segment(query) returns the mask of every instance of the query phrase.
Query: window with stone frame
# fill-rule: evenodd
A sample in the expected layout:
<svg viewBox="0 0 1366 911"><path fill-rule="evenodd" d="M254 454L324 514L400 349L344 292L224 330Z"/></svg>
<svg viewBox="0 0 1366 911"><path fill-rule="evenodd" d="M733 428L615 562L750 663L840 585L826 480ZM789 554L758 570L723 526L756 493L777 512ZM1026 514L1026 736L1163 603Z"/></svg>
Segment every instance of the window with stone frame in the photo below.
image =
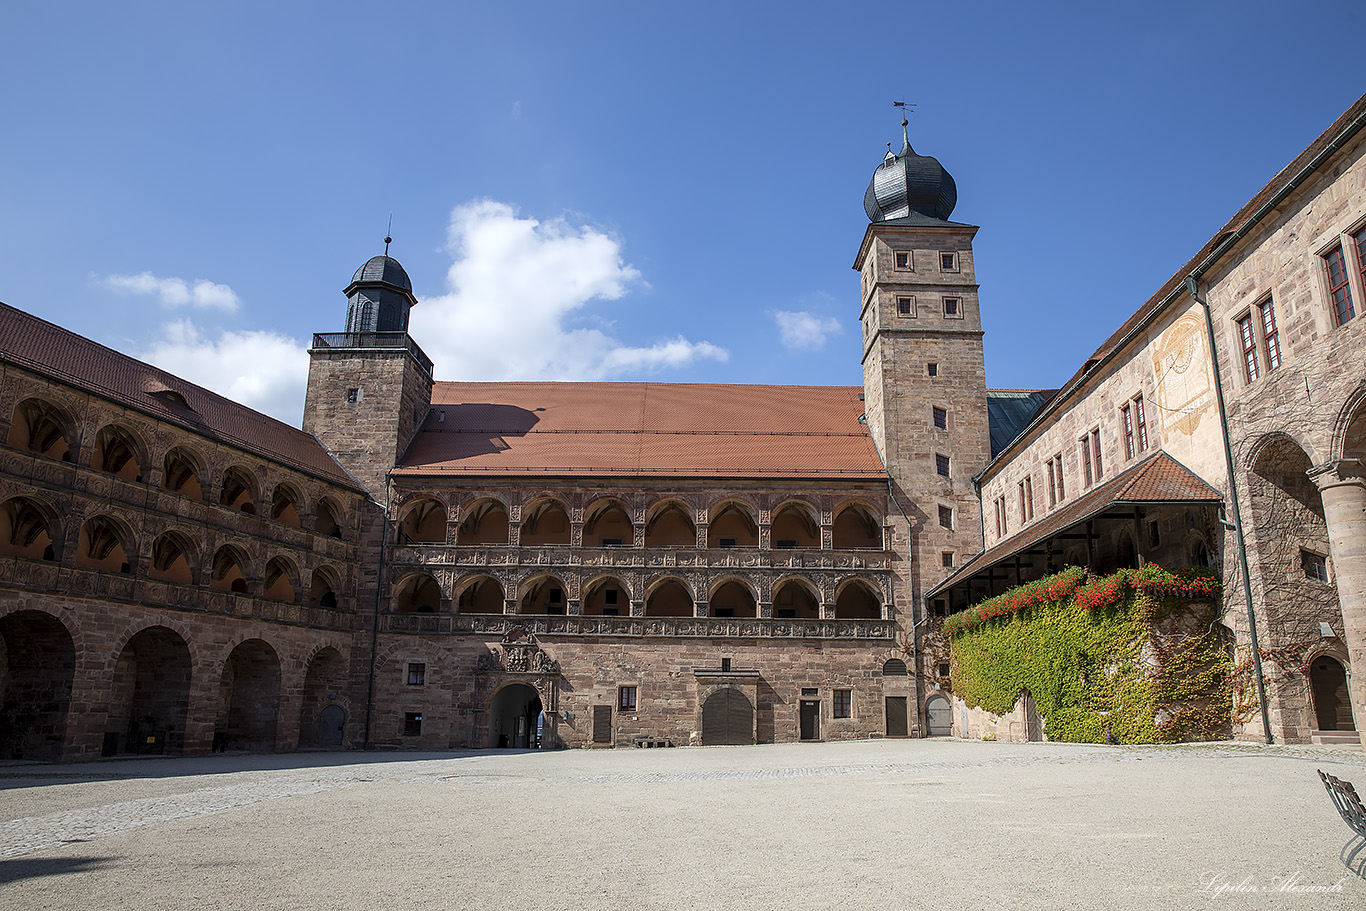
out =
<svg viewBox="0 0 1366 911"><path fill-rule="evenodd" d="M934 377L938 375L938 363L932 361L927 363L927 376Z"/></svg>
<svg viewBox="0 0 1366 911"><path fill-rule="evenodd" d="M1354 317L1355 313L1346 261L1343 248L1340 244L1324 256L1324 260L1328 279L1329 293L1333 306L1335 325L1341 326Z"/></svg>
<svg viewBox="0 0 1366 911"><path fill-rule="evenodd" d="M1136 431L1137 450L1141 452L1147 451L1148 445L1148 437L1143 396L1140 392L1132 401Z"/></svg>
<svg viewBox="0 0 1366 911"><path fill-rule="evenodd" d="M1027 475L1018 485L1022 524L1026 524L1032 520L1034 516L1032 485L1032 477Z"/></svg>
<svg viewBox="0 0 1366 911"><path fill-rule="evenodd" d="M1079 448L1083 470L1084 487L1089 487L1093 485L1095 480L1093 470L1090 451L1090 434L1084 434L1079 440Z"/></svg>
<svg viewBox="0 0 1366 911"><path fill-rule="evenodd" d="M1008 533L1008 523L1006 514L1005 495L997 498L994 502L997 538L1002 538Z"/></svg>
<svg viewBox="0 0 1366 911"><path fill-rule="evenodd" d="M1353 233L1352 237L1357 256L1358 268L1362 279L1363 287L1366 287L1366 225L1364 225Z"/></svg>
<svg viewBox="0 0 1366 911"><path fill-rule="evenodd" d="M937 473L944 477L950 477L950 461L949 456L941 454L936 454L935 459Z"/></svg>
<svg viewBox="0 0 1366 911"><path fill-rule="evenodd" d="M1242 353L1242 372L1244 381L1250 383L1258 379L1261 374L1260 362L1258 357L1256 331L1251 313L1247 312L1235 320L1237 330L1239 347Z"/></svg>
<svg viewBox="0 0 1366 911"><path fill-rule="evenodd" d="M1101 452L1101 440L1099 428L1096 428L1091 431L1092 456L1095 480L1098 482L1103 478L1102 457Z"/></svg>
<svg viewBox="0 0 1366 911"><path fill-rule="evenodd" d="M900 317L914 317L915 301L914 297L908 296L898 296L896 299L897 315Z"/></svg>
<svg viewBox="0 0 1366 911"><path fill-rule="evenodd" d="M404 713L404 725L403 736L420 736L422 725L422 713Z"/></svg>
<svg viewBox="0 0 1366 911"><path fill-rule="evenodd" d="M913 255L911 251L894 251L894 269L898 271L908 271L912 270L913 264Z"/></svg>
<svg viewBox="0 0 1366 911"><path fill-rule="evenodd" d="M941 553L941 561L944 568L952 568L954 564L954 553L951 551L946 551Z"/></svg>
<svg viewBox="0 0 1366 911"><path fill-rule="evenodd" d="M1315 581L1327 584L1329 579L1326 557L1305 549L1301 549L1301 563L1303 571L1306 577Z"/></svg>
<svg viewBox="0 0 1366 911"><path fill-rule="evenodd" d="M1277 369L1281 362L1281 357L1278 327L1274 310L1274 301L1270 298L1257 305L1256 309L1259 319L1261 334L1262 349L1266 359L1266 367L1268 371Z"/></svg>
<svg viewBox="0 0 1366 911"><path fill-rule="evenodd" d="M620 686L618 692L618 710L624 712L635 712L637 709L637 687L633 685L628 686Z"/></svg>
<svg viewBox="0 0 1366 911"><path fill-rule="evenodd" d="M852 690L846 689L837 689L833 691L833 717L836 719L848 719L852 717Z"/></svg>
<svg viewBox="0 0 1366 911"><path fill-rule="evenodd" d="M1121 408L1122 424L1126 459L1133 460L1136 451L1135 428L1131 402L1126 402Z"/></svg>
<svg viewBox="0 0 1366 911"><path fill-rule="evenodd" d="M947 318L962 318L961 299L956 297L945 297L943 300L943 315Z"/></svg>
<svg viewBox="0 0 1366 911"><path fill-rule="evenodd" d="M959 270L957 253L951 252L940 252L940 259L941 271L948 272L956 272Z"/></svg>
<svg viewBox="0 0 1366 911"><path fill-rule="evenodd" d="M420 686L425 685L425 663L409 663L407 667L407 685L414 686Z"/></svg>
<svg viewBox="0 0 1366 911"><path fill-rule="evenodd" d="M947 411L944 407L932 406L932 419L934 428L947 430Z"/></svg>
<svg viewBox="0 0 1366 911"><path fill-rule="evenodd" d="M941 527L948 529L953 529L953 508L941 504L938 507L938 520Z"/></svg>

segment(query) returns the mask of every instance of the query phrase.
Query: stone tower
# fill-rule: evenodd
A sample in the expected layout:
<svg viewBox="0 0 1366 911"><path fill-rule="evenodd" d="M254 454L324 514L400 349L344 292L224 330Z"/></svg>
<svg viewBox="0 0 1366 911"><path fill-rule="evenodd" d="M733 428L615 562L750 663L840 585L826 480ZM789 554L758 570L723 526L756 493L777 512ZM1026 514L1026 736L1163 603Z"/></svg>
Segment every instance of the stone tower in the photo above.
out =
<svg viewBox="0 0 1366 911"><path fill-rule="evenodd" d="M906 138L899 154L888 153L874 173L863 202L870 221L853 267L861 274L862 359L867 425L888 473L905 520L896 511L892 529L896 553L909 553L911 565L901 570L898 611L905 626L908 612L920 610L922 593L981 549L979 505L972 478L986 466L990 455L982 333L971 245L977 227L948 221L957 199L954 180L935 158L917 155Z"/></svg>
<svg viewBox="0 0 1366 911"><path fill-rule="evenodd" d="M372 258L358 269L344 292L348 299L347 332L315 334L310 352L310 367L302 429L315 435L345 469L362 484L376 501L384 502L386 475L406 448L429 408L432 385L432 362L407 333L409 310L417 304L409 278L399 262L386 254Z"/></svg>

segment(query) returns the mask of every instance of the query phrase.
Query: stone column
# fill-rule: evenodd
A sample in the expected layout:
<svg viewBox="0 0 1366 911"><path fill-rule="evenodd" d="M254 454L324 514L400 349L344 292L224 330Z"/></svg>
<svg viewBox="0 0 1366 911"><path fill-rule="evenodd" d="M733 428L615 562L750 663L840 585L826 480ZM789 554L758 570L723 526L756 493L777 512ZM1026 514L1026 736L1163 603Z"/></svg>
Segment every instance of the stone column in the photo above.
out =
<svg viewBox="0 0 1366 911"><path fill-rule="evenodd" d="M1355 459L1343 459L1310 469L1309 475L1319 488L1323 504L1333 566L1333 573L1338 592L1343 627L1342 635L1348 651L1350 666L1348 670L1350 699L1358 731L1366 749L1366 475L1362 461Z"/></svg>

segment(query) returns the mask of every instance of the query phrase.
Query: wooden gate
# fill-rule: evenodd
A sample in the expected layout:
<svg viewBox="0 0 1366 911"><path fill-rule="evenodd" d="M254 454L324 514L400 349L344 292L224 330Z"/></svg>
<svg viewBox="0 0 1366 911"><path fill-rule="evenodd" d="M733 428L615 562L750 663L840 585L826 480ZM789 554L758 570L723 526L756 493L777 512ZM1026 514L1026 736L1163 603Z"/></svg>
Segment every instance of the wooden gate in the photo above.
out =
<svg viewBox="0 0 1366 911"><path fill-rule="evenodd" d="M886 718L886 737L907 737L909 730L908 725L907 702L907 696L886 696L885 700Z"/></svg>
<svg viewBox="0 0 1366 911"><path fill-rule="evenodd" d="M738 689L731 687L724 687L711 694L702 705L702 744L707 745L748 745L754 743L754 709L748 697Z"/></svg>
<svg viewBox="0 0 1366 911"><path fill-rule="evenodd" d="M930 698L926 704L927 736L949 736L952 732L952 710L949 700L939 694Z"/></svg>

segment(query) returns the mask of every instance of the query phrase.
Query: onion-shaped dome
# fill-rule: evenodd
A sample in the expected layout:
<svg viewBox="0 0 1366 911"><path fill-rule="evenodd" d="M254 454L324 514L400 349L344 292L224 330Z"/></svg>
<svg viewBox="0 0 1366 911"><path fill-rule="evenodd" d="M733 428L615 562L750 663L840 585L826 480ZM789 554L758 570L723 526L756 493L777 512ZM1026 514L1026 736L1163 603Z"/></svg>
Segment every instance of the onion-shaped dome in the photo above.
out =
<svg viewBox="0 0 1366 911"><path fill-rule="evenodd" d="M956 186L952 177L935 158L916 154L907 138L900 153L895 155L889 150L884 160L875 171L865 194L864 206L871 223L885 222L907 217L914 213L947 222L956 204Z"/></svg>
<svg viewBox="0 0 1366 911"><path fill-rule="evenodd" d="M412 284L406 272L398 261L386 255L378 255L370 259L357 270L352 279L352 284L363 282L384 282L398 287L412 293Z"/></svg>

